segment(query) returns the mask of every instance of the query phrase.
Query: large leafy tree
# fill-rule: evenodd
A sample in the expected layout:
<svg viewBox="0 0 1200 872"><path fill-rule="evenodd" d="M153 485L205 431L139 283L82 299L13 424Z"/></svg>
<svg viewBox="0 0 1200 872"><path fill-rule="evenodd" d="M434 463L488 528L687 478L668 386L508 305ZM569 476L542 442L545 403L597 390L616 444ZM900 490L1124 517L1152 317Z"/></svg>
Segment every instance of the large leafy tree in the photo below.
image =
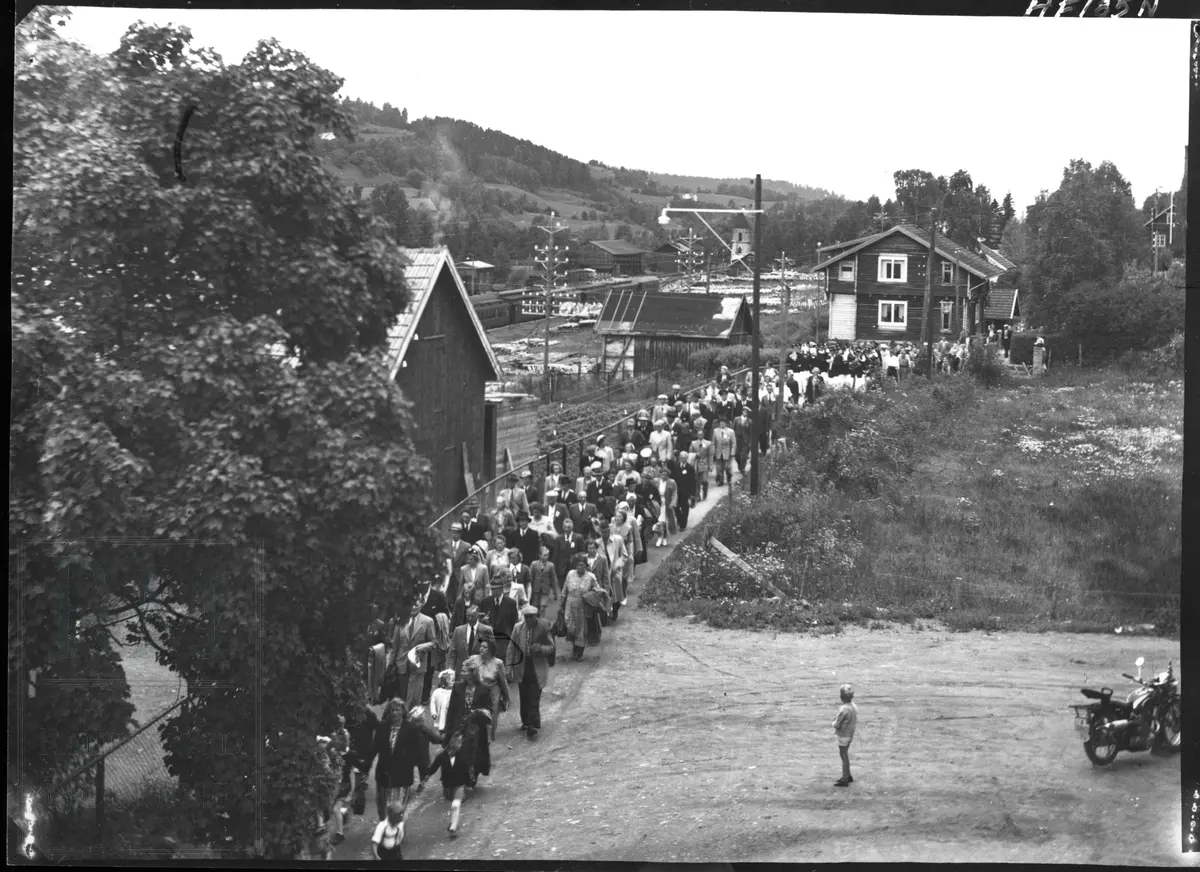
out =
<svg viewBox="0 0 1200 872"><path fill-rule="evenodd" d="M1083 282L1104 283L1119 280L1127 264L1147 256L1150 242L1143 231L1141 218L1133 200L1130 186L1111 162L1106 161L1095 167L1085 160L1075 159L1065 168L1061 185L1054 193L1042 192L1027 212L1028 252L1023 279L1031 316L1038 324L1053 329L1065 324L1070 305L1079 305L1077 296L1068 301L1067 292Z"/></svg>
<svg viewBox="0 0 1200 872"><path fill-rule="evenodd" d="M332 789L314 752L313 737L362 694L357 643L372 601L402 596L404 584L432 572L436 555L427 531L429 464L412 452L407 404L381 365L386 332L408 300L401 259L382 220L321 168L313 143L323 130L352 140L351 117L335 98L341 80L273 41L263 41L235 66L194 45L187 29L133 25L112 57L98 57L62 39L51 22L65 11L42 7L18 28L14 95L13 382L10 427L10 571L9 704L24 703L23 746L10 737L10 759L20 752L26 780L48 780L56 763L36 745L46 729L120 734L131 712L116 649L121 642L147 644L186 681L192 698L163 732L168 766L187 785L205 785L191 815L202 830L281 857L300 851ZM183 112L196 106L182 145L184 180L177 178L171 154ZM109 681L83 691L48 682L49 677Z"/></svg>

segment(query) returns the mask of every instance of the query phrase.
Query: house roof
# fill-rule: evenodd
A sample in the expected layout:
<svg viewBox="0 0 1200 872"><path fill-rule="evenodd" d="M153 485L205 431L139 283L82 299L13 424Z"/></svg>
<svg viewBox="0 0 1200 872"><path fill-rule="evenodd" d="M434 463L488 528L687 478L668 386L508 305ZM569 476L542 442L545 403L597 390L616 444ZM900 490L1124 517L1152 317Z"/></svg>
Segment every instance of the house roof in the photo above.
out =
<svg viewBox="0 0 1200 872"><path fill-rule="evenodd" d="M886 231L873 234L868 236L824 246L818 247L818 259L828 255L828 253L844 249L851 246L855 246L861 244L867 244L881 238L886 235Z"/></svg>
<svg viewBox="0 0 1200 872"><path fill-rule="evenodd" d="M671 293L632 290L610 293L594 329L601 334L674 336L678 337L720 339L728 338L740 320L748 326L750 310L744 296Z"/></svg>
<svg viewBox="0 0 1200 872"><path fill-rule="evenodd" d="M672 252L687 253L689 250L689 246L679 241L669 241L659 246L656 250L657 253L674 253Z"/></svg>
<svg viewBox="0 0 1200 872"><path fill-rule="evenodd" d="M732 227L740 229L750 229L750 225L744 213L737 213L732 220Z"/></svg>
<svg viewBox="0 0 1200 872"><path fill-rule="evenodd" d="M992 278L1001 275L1005 270L943 236L939 236L934 250L945 258L956 262L969 272L981 278ZM814 272L825 270L838 261L857 252L874 243L897 233L905 235L927 248L930 244L929 235L923 230L914 226L901 224L881 233L873 234L852 241L854 245L827 258L813 267Z"/></svg>
<svg viewBox="0 0 1200 872"><path fill-rule="evenodd" d="M989 291L987 300L985 304L983 317L987 319L1002 320L1010 320L1016 317L1018 289L1014 288L994 288Z"/></svg>
<svg viewBox="0 0 1200 872"><path fill-rule="evenodd" d="M1168 205L1169 206L1152 215L1150 219L1145 222L1143 226L1148 226L1159 221L1159 220L1171 217L1170 215L1172 206Z"/></svg>
<svg viewBox="0 0 1200 872"><path fill-rule="evenodd" d="M987 246L981 238L978 242L982 255L989 261L1005 270L1015 269L1017 265L1005 257L998 251Z"/></svg>
<svg viewBox="0 0 1200 872"><path fill-rule="evenodd" d="M463 269L462 268L478 270L493 269L494 265L478 260L471 260L457 264L458 268Z"/></svg>
<svg viewBox="0 0 1200 872"><path fill-rule="evenodd" d="M613 255L627 255L644 254L648 253L646 250L625 240L591 240L589 243Z"/></svg>
<svg viewBox="0 0 1200 872"><path fill-rule="evenodd" d="M478 338L485 350L492 373L487 380L494 381L500 378L501 368L481 323L470 301L447 246L427 248L405 248L400 250L409 262L405 270L405 279L412 296L409 304L388 333L387 363L390 379L395 379L416 333L416 329L441 275L447 268L450 272L454 286L468 313Z"/></svg>

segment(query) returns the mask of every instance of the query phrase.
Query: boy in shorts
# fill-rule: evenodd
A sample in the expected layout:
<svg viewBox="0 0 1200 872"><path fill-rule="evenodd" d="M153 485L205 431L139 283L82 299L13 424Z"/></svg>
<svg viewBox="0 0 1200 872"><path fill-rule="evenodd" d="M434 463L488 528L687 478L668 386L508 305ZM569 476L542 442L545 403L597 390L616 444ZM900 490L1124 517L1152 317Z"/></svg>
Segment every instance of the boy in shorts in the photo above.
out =
<svg viewBox="0 0 1200 872"><path fill-rule="evenodd" d="M846 786L853 782L853 778L850 773L848 750L853 738L856 726L857 716L857 710L853 700L854 691L850 684L843 684L840 689L841 706L833 724L838 743L842 766L842 778L835 782L835 786Z"/></svg>

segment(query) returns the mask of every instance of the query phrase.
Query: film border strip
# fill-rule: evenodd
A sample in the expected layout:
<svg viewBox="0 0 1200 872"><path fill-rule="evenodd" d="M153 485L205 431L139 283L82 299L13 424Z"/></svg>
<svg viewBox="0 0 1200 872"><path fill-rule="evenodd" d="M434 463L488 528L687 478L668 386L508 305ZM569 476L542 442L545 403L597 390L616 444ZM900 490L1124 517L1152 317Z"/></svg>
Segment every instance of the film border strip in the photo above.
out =
<svg viewBox="0 0 1200 872"><path fill-rule="evenodd" d="M265 563L265 546L262 541L249 545L221 540L193 539L175 540L152 538L96 537L89 539L47 540L59 545L89 545L100 543L141 547L201 546L252 549L255 667L253 671L254 745L254 853L262 857L265 841L263 827L263 781L265 741L262 701L262 676ZM25 747L25 709L28 692L24 687L15 694L17 705L15 729L18 753L16 782L26 828L22 853L26 859L48 859L37 849L34 834L36 819L32 806L33 792L23 782ZM168 849L161 848L131 849L125 855L130 859L247 859L243 849L223 849L218 847L190 848ZM30 541L22 541L18 544L17 587L17 633L24 633L25 550ZM101 846L93 848L71 848L70 855L103 859L111 855L111 851ZM194 690L198 693L226 689L236 686L233 682L214 681ZM45 679L44 686L80 686L80 679ZM18 665L18 676L29 676L24 660L25 645L20 645L21 659ZM98 679L87 683L111 683L114 679ZM74 561L59 570L69 570ZM63 602L69 607L69 593Z"/></svg>
<svg viewBox="0 0 1200 872"><path fill-rule="evenodd" d="M1029 16L1046 17L1050 9L1057 5L1057 10L1052 17L1075 16L1073 17L1116 18L1129 17L1133 11L1133 7L1137 6L1136 17L1153 18L1157 12L1158 0L1105 0L1032 0L1024 15Z"/></svg>

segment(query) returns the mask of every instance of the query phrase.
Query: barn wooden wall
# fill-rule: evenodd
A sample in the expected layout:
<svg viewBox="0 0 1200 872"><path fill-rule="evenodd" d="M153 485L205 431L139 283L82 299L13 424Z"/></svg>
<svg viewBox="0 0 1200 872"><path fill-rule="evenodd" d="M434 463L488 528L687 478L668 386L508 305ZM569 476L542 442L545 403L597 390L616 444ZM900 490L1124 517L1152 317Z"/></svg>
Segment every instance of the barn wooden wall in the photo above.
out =
<svg viewBox="0 0 1200 872"><path fill-rule="evenodd" d="M397 382L404 394L413 404L411 411L415 426L412 437L416 450L431 461L433 480L432 498L438 514L466 496L460 448L466 443L470 469L476 477L481 473L484 419L484 394L488 371L487 357L475 334L466 306L459 295L449 270L444 268L417 328L417 338L410 344L405 361L397 376Z"/></svg>
<svg viewBox="0 0 1200 872"><path fill-rule="evenodd" d="M538 412L539 400L535 397L504 397L497 405L497 428L495 469L497 474L506 469L504 452L507 447L516 463L531 459L537 454Z"/></svg>

